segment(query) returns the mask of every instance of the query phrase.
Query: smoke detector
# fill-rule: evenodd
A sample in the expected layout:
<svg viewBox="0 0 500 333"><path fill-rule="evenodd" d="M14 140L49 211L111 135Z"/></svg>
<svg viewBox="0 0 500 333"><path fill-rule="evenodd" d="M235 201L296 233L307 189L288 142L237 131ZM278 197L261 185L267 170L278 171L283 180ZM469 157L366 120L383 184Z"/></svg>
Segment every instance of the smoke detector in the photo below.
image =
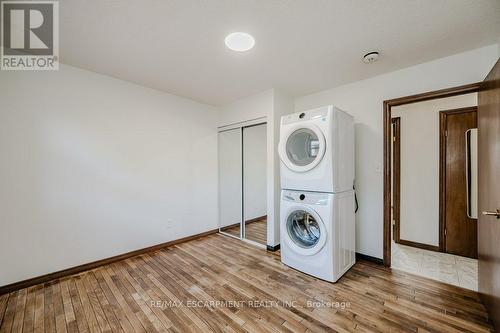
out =
<svg viewBox="0 0 500 333"><path fill-rule="evenodd" d="M363 62L369 64L377 61L379 57L379 52L375 51L367 53L363 57Z"/></svg>

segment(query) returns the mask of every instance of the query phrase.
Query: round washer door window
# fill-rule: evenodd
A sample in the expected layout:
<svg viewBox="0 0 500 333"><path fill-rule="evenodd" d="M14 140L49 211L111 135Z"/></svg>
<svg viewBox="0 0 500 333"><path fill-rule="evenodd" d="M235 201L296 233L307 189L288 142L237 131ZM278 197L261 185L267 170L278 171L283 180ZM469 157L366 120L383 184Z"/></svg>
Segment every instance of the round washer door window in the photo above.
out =
<svg viewBox="0 0 500 333"><path fill-rule="evenodd" d="M326 238L326 232L322 222L317 215L302 209L298 209L291 212L288 216L286 223L287 234L290 241L289 244L298 252L302 254L313 254L319 251L324 245Z"/></svg>
<svg viewBox="0 0 500 333"><path fill-rule="evenodd" d="M305 172L314 168L322 159L325 152L325 139L320 129L313 125L307 126L296 126L288 130L290 134L286 136L286 140L282 146L280 143L280 155L281 159L288 168L296 172Z"/></svg>

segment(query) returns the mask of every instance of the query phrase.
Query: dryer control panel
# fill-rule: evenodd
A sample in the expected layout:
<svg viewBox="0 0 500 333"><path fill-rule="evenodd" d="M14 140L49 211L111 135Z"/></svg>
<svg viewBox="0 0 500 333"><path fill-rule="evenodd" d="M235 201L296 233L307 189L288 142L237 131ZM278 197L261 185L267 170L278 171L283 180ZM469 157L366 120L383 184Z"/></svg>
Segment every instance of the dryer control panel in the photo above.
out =
<svg viewBox="0 0 500 333"><path fill-rule="evenodd" d="M330 105L331 106L327 106L302 112L298 112L283 116L282 115L281 122L283 125L287 124L296 123L302 121L307 121L315 119L320 119L325 122L328 116L329 116L329 112L333 111L334 107Z"/></svg>

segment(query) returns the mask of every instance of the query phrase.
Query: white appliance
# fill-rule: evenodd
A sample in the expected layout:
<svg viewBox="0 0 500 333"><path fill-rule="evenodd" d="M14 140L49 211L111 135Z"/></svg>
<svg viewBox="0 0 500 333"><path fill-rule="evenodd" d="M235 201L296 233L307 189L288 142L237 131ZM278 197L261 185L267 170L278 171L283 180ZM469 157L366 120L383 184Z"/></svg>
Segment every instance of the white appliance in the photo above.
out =
<svg viewBox="0 0 500 333"><path fill-rule="evenodd" d="M281 197L281 219L280 223L281 231L281 259L284 264L301 271L327 281L336 282L355 262L355 224L354 213L355 207L354 194L352 190L336 194L301 191L282 190Z"/></svg>
<svg viewBox="0 0 500 333"><path fill-rule="evenodd" d="M354 181L354 122L352 116L330 105L312 110L286 115L281 118L280 139L278 150L281 162L280 170L281 178L281 188L286 189L335 193L352 190Z"/></svg>

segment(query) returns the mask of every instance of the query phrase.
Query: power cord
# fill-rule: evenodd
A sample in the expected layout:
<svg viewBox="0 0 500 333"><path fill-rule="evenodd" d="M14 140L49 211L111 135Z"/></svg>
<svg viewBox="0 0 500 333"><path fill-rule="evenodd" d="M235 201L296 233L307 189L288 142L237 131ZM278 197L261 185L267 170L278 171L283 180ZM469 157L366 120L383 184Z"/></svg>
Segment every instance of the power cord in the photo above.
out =
<svg viewBox="0 0 500 333"><path fill-rule="evenodd" d="M355 213L358 213L356 212L360 209L359 208L356 192L355 185L353 185L353 187L355 198Z"/></svg>

